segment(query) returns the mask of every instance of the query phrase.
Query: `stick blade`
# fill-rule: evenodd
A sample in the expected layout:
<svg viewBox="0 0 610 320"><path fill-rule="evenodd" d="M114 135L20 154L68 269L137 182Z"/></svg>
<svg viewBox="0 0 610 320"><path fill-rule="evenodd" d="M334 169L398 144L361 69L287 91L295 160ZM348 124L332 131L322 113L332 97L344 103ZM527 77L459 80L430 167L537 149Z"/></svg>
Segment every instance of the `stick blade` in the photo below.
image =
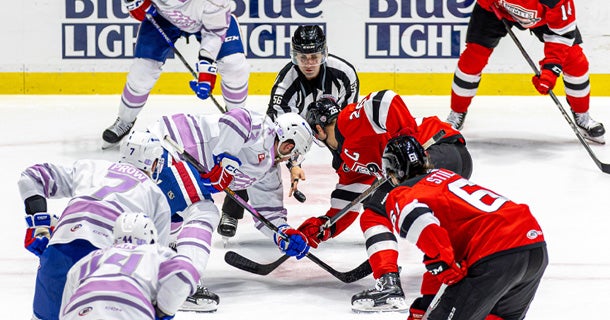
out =
<svg viewBox="0 0 610 320"><path fill-rule="evenodd" d="M237 253L232 251L227 251L224 258L226 263L232 266L241 270L260 275L266 275L274 270L281 264L289 258L289 256L285 255L273 262L268 264L261 264L251 260Z"/></svg>

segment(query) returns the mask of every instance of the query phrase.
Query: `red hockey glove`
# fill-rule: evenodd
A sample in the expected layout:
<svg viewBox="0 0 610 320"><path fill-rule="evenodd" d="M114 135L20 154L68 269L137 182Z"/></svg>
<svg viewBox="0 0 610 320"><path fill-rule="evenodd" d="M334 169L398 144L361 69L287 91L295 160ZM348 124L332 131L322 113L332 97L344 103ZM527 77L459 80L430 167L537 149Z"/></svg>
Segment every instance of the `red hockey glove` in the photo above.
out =
<svg viewBox="0 0 610 320"><path fill-rule="evenodd" d="M461 266L454 261L443 261L442 258L429 258L428 256L424 256L424 261L426 268L431 274L436 276L439 280L441 282L448 285L451 285L456 283L463 279L467 274L466 266L463 265Z"/></svg>
<svg viewBox="0 0 610 320"><path fill-rule="evenodd" d="M294 256L298 259L303 258L309 252L310 247L307 242L307 238L299 231L285 224L277 228L278 232L274 236L274 240L276 244L283 253L289 256ZM287 238L288 240L287 242L283 237Z"/></svg>
<svg viewBox="0 0 610 320"><path fill-rule="evenodd" d="M408 320L421 320L423 317L425 313L425 310L423 310L417 309L411 306L409 310L409 315L407 319Z"/></svg>
<svg viewBox="0 0 610 320"><path fill-rule="evenodd" d="M321 229L323 224L331 218L324 216L318 217L311 217L305 220L297 229L306 237L308 242L311 247L317 248L319 243L327 240L331 237L331 233L330 229Z"/></svg>
<svg viewBox="0 0 610 320"><path fill-rule="evenodd" d="M126 8L129 12L132 17L139 21L143 21L146 17L147 12L153 16L157 15L156 14L156 8L152 5L151 0L124 0L123 3Z"/></svg>
<svg viewBox="0 0 610 320"><path fill-rule="evenodd" d="M25 234L24 243L24 247L29 251L33 253L37 256L40 256L46 248L53 233L57 218L47 213L41 212L31 215L26 215L25 219L28 226Z"/></svg>
<svg viewBox="0 0 610 320"><path fill-rule="evenodd" d="M411 305L409 309L409 315L407 320L418 320L422 319L424 314L431 302L435 296L433 295L423 295L423 296L416 298Z"/></svg>
<svg viewBox="0 0 610 320"><path fill-rule="evenodd" d="M197 97L203 100L207 99L210 95L214 88L217 75L217 70L216 66L209 61L205 60L200 60L197 65L198 75L198 80L191 80L189 84L191 88L195 93Z"/></svg>
<svg viewBox="0 0 610 320"><path fill-rule="evenodd" d="M216 165L207 173L202 173L201 176L203 179L207 179L213 188L218 191L222 191L228 187L232 181L234 176L238 169L241 164L240 160L233 156L224 153L216 157ZM209 191L214 192L211 188Z"/></svg>
<svg viewBox="0 0 610 320"><path fill-rule="evenodd" d="M554 88L557 78L562 72L561 66L557 64L544 64L541 69L541 75L532 77L532 82L539 93L544 94L548 94L550 90Z"/></svg>

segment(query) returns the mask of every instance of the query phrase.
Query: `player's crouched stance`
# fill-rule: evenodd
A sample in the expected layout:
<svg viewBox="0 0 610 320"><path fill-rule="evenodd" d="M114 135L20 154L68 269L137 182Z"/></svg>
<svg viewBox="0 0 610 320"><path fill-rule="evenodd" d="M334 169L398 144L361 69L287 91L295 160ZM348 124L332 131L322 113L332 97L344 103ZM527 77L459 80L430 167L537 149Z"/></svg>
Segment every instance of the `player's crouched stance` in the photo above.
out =
<svg viewBox="0 0 610 320"><path fill-rule="evenodd" d="M113 231L115 246L94 251L77 262L69 271L63 295L60 319L113 319L117 320L150 319L168 320L173 318L179 307L188 295L195 292L199 278L199 274L190 259L176 253L168 247L159 245L157 239L157 231L151 219L142 213L130 213L124 213L118 218Z"/></svg>
<svg viewBox="0 0 610 320"><path fill-rule="evenodd" d="M428 319L450 319L455 320L482 319L523 319L532 301L548 262L546 246L540 226L532 215L527 205L515 203L446 169L431 170L428 158L420 144L408 135L390 139L385 149L382 160L383 173L397 186L388 194L385 217L399 235L416 245L425 254L423 261L428 271L424 276L421 291L424 296L415 300L411 307L409 320L421 319L441 284L447 285L438 302L430 311ZM375 302L386 292L373 289L354 296L355 302L371 300ZM381 277L399 285L399 277L395 274Z"/></svg>

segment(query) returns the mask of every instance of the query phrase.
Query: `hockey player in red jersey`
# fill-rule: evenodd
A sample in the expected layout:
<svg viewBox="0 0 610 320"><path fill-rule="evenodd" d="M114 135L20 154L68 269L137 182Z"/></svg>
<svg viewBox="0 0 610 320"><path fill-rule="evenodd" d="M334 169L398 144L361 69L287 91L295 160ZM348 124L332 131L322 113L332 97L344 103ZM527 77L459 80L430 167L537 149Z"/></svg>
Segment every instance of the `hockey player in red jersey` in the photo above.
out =
<svg viewBox="0 0 610 320"><path fill-rule="evenodd" d="M449 319L455 320L478 319L523 319L534 296L548 262L547 250L542 230L526 204L516 203L451 171L444 169L433 170L425 151L413 137L400 136L390 140L383 154L382 167L384 173L396 187L388 195L384 211L378 213L376 224L370 224L368 228L378 228L382 226L390 231L394 230L403 238L414 244L425 254L423 261L428 271L422 283L422 298L418 298L411 307L409 319L420 319L441 283L448 285L442 296L438 305L431 310L428 319ZM374 270L378 260L375 256L387 254L381 249L369 257ZM389 289L382 284L381 289ZM383 292L374 288L374 292Z"/></svg>
<svg viewBox="0 0 610 320"><path fill-rule="evenodd" d="M389 90L370 93L358 103L349 104L342 110L332 98L325 96L308 107L307 120L314 130L316 138L338 153L342 162L336 171L339 177L336 188L331 195L331 207L323 216L307 218L298 229L307 236L309 245L315 248L321 242L337 236L353 223L360 213L360 206L355 206L328 229L321 229L322 225L341 210L347 204L367 189L375 181L376 177L381 177L381 157L387 141L392 137L404 133L415 135L421 141L426 141L442 129L446 132L444 137L430 147L429 151L434 162L440 167L445 167L460 172L466 176L470 176L472 169L472 160L466 148L464 137L447 123L441 121L435 116L415 119L400 96ZM391 187L385 182L370 198L383 198ZM405 309L404 296L401 291L403 308ZM363 216L368 214L365 209Z"/></svg>
<svg viewBox="0 0 610 320"><path fill-rule="evenodd" d="M520 29L529 29L544 45L544 57L540 62L541 75L532 77L533 86L542 94L547 94L554 88L557 78L562 72L567 101L571 108L575 122L583 136L591 141L603 144L605 131L603 124L592 119L589 114L590 85L589 80L589 63L581 47L582 38L576 24L574 0L477 0L469 22L466 38L466 47L460 56L453 80L451 98L451 112L446 120L459 130L463 127L468 108L478 88L481 78L481 74L491 54L501 39L508 34L500 18L506 20L511 27L515 26Z"/></svg>

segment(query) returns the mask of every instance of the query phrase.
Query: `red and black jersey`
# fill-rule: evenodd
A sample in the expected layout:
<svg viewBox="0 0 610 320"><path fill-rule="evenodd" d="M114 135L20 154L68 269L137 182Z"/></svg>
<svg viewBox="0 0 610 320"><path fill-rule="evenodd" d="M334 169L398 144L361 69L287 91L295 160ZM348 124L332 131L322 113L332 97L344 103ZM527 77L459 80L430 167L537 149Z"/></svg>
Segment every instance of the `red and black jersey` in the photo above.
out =
<svg viewBox="0 0 610 320"><path fill-rule="evenodd" d="M468 267L483 258L499 252L522 247L531 247L544 244L544 237L540 227L526 204L518 204L490 190L475 184L448 170L441 169L433 171L411 186L400 186L391 191L386 202L386 212L400 236L417 245L425 254L435 256L424 249L426 243L435 242L435 239L425 239L425 237L434 237L435 232L424 232L427 227L446 229L453 249L456 262L465 262Z"/></svg>
<svg viewBox="0 0 610 320"><path fill-rule="evenodd" d="M389 139L400 134L406 134L413 135L417 130L417 124L401 97L389 90L371 93L356 104L349 104L338 115L336 128L340 135L339 142L340 156L343 161L344 169L358 173L376 175L381 172L381 160L382 154Z"/></svg>
<svg viewBox="0 0 610 320"><path fill-rule="evenodd" d="M336 171L339 177L338 185L331 195L331 207L325 215L332 217L354 199L369 187L381 173L381 157L389 139L402 134L409 134L414 136L420 143L424 143L442 129L446 132L440 143L453 141L458 138L463 143L462 135L446 123L439 120L436 116L414 119L401 97L391 90L386 90L371 93L362 99L359 103L347 105L338 115L336 129L336 136L340 144L338 150L342 163ZM330 233L334 236L339 234L349 226L357 217L360 207L355 205L347 216L337 221Z"/></svg>
<svg viewBox="0 0 610 320"><path fill-rule="evenodd" d="M515 22L524 28L531 29L541 27L548 27L548 32L544 33L543 40L545 44L545 63L554 63L562 65L566 57L568 50L574 43L577 31L576 24L575 8L573 0L477 0L478 4L483 8L489 11L494 12L509 21Z"/></svg>

